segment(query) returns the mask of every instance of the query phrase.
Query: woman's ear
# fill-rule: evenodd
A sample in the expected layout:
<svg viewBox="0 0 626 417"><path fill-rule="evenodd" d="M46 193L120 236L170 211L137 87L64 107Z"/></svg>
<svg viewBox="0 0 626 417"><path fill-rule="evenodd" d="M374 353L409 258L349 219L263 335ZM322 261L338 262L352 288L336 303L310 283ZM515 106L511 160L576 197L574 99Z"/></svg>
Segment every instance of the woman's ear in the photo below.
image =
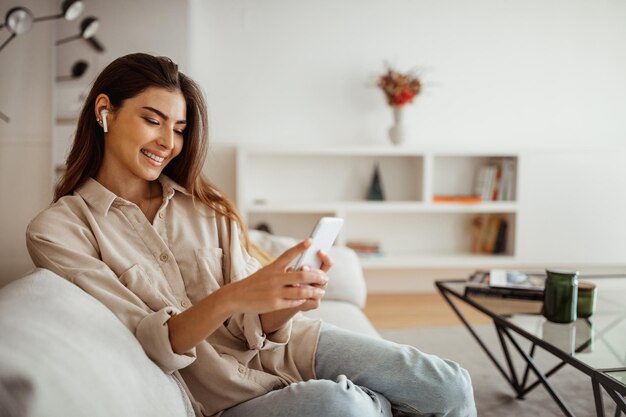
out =
<svg viewBox="0 0 626 417"><path fill-rule="evenodd" d="M103 128L106 133L108 131L107 116L111 109L110 101L107 95L101 93L96 97L94 109L96 119L99 125L103 127Z"/></svg>

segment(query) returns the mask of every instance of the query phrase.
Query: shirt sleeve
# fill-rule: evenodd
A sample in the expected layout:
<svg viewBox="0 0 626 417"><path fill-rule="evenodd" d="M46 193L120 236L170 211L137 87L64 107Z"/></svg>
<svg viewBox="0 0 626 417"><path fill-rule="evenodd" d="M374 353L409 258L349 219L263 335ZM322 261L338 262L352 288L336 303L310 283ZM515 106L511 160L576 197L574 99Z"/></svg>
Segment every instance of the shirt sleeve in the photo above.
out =
<svg viewBox="0 0 626 417"><path fill-rule="evenodd" d="M232 316L227 325L231 333L243 335L249 349L260 350L267 350L286 345L289 341L292 328L292 321L290 320L280 328L270 334L264 334L259 315L252 313L239 313ZM230 228L229 232L230 238L229 262L230 270L228 275L231 282L247 278L262 267L259 261L249 255L243 246L240 237L240 231L236 222L230 220Z"/></svg>
<svg viewBox="0 0 626 417"><path fill-rule="evenodd" d="M110 309L135 336L148 356L165 372L170 374L191 364L196 358L195 348L179 355L173 351L169 338L168 319L179 312L175 307L168 306L153 312L140 298L121 283L117 275L99 257L96 243L92 233L86 226L67 220L55 218L46 218L45 211L29 225L26 234L26 242L29 253L36 266L48 269L72 282Z"/></svg>

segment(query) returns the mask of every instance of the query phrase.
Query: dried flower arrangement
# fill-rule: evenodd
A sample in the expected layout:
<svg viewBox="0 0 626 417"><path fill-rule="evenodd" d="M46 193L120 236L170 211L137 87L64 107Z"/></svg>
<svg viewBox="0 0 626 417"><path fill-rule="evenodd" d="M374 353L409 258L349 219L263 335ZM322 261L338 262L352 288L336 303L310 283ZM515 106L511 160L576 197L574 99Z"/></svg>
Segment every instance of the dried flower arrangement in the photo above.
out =
<svg viewBox="0 0 626 417"><path fill-rule="evenodd" d="M389 68L385 74L379 77L377 85L382 89L386 97L388 104L392 106L402 106L413 101L413 100L420 92L422 87L422 83L416 75L410 73L404 74Z"/></svg>

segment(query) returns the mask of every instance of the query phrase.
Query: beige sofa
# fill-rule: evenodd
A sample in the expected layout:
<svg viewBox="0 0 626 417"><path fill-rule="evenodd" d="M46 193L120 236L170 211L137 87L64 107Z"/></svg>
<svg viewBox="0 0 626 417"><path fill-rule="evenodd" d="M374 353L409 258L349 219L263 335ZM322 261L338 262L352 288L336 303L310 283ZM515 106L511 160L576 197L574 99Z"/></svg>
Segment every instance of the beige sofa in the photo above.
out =
<svg viewBox="0 0 626 417"><path fill-rule="evenodd" d="M189 401L175 379L161 371L144 353L136 339L107 308L77 287L47 270L38 269L0 289L0 416L47 416L51 417L114 416L193 416ZM326 296L320 308L308 315L351 329L373 335L377 333L362 312L366 294L362 272L356 255L347 248L336 247L330 252L336 264L329 273L330 281ZM260 232L252 232L251 239L268 252L276 254L295 241L285 238L276 238Z"/></svg>

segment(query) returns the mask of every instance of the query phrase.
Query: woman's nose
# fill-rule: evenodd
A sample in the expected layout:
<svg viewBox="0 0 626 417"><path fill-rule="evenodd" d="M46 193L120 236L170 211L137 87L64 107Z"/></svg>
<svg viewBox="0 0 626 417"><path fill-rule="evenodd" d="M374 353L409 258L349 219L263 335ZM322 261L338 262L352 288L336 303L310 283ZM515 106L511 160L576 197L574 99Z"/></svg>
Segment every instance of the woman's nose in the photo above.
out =
<svg viewBox="0 0 626 417"><path fill-rule="evenodd" d="M164 133L160 135L158 142L159 145L165 149L170 150L174 147L174 137L175 133L172 131L170 132L162 132Z"/></svg>

